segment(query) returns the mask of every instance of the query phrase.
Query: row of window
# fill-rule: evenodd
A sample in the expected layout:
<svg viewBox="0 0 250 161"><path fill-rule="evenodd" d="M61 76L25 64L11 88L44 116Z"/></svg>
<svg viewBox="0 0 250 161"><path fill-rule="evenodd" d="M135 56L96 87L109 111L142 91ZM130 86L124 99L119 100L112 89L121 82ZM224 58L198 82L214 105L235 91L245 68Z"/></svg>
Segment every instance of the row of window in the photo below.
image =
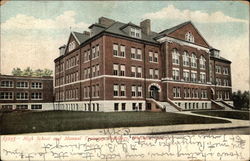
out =
<svg viewBox="0 0 250 161"><path fill-rule="evenodd" d="M216 93L217 99L221 99L228 100L230 99L230 92L228 91L216 91ZM224 94L224 95L223 96L223 94Z"/></svg>
<svg viewBox="0 0 250 161"><path fill-rule="evenodd" d="M184 88L183 91L183 97L186 98L199 98L206 99L207 97L207 91L206 89L202 89L200 90L197 88ZM181 88L182 87L173 87L173 97L176 98L180 98L182 97Z"/></svg>
<svg viewBox="0 0 250 161"><path fill-rule="evenodd" d="M100 95L100 91L99 84L95 84L97 85L92 85L92 87L90 86L84 87L83 92L83 98L89 98L91 95L93 99L94 98L98 98ZM91 93L92 91L92 95Z"/></svg>
<svg viewBox="0 0 250 161"><path fill-rule="evenodd" d="M92 72L91 70L91 68L89 67L84 69L83 72L84 79L87 79L91 77L96 77L100 75L100 68L98 63L97 65L93 65L92 67ZM93 73L91 75L91 72Z"/></svg>
<svg viewBox="0 0 250 161"><path fill-rule="evenodd" d="M79 96L79 89L77 88L75 89L73 89L65 90L65 96L66 100L77 100Z"/></svg>
<svg viewBox="0 0 250 161"><path fill-rule="evenodd" d="M114 84L113 87L113 96L116 97L126 97L126 86L124 84L118 85L120 84ZM142 86L140 85L132 85L131 88L131 96L134 97L142 97Z"/></svg>
<svg viewBox="0 0 250 161"><path fill-rule="evenodd" d="M3 100L13 100L13 92L0 92L0 99ZM27 92L17 92L16 95L16 100L28 100L29 98L29 93ZM31 99L34 100L41 100L42 98L42 93L38 92L33 92L35 93L31 93Z"/></svg>
<svg viewBox="0 0 250 161"><path fill-rule="evenodd" d="M70 58L67 58L66 60L66 64L65 68L68 69L72 68L78 65L79 63L79 55L77 55Z"/></svg>
<svg viewBox="0 0 250 161"><path fill-rule="evenodd" d="M2 82L1 80L1 87L6 88L13 88L14 86L13 81L10 81L6 80L8 81L3 80ZM29 82L25 81L20 81L16 82L16 88L29 88ZM41 89L42 87L42 83L40 82L32 82L31 84L31 88L36 89Z"/></svg>
<svg viewBox="0 0 250 161"><path fill-rule="evenodd" d="M229 81L230 80L224 79L223 81L223 85L222 83L222 79L218 78L216 78L216 85L219 85L230 86Z"/></svg>
<svg viewBox="0 0 250 161"><path fill-rule="evenodd" d="M114 103L114 111L125 111L126 109L126 103ZM142 109L142 103L132 103L132 110L135 111L139 111L137 110L141 111Z"/></svg>
<svg viewBox="0 0 250 161"><path fill-rule="evenodd" d="M215 66L216 72L216 74L222 74L223 73L225 75L229 75L229 71L228 67L222 67L218 65Z"/></svg>
<svg viewBox="0 0 250 161"><path fill-rule="evenodd" d="M113 56L118 57L120 57L125 58L126 56L126 46L124 45L113 44ZM140 60L142 60L142 50L138 48L131 47L131 53L130 51L131 56L130 54L131 59ZM158 53L156 52L149 51L149 62L156 62L157 64L158 60Z"/></svg>
<svg viewBox="0 0 250 161"><path fill-rule="evenodd" d="M78 70L77 72L69 74L66 75L66 83L69 83L74 82L79 80L79 75Z"/></svg>
<svg viewBox="0 0 250 161"><path fill-rule="evenodd" d="M89 49L85 51L84 52L84 58L83 62L87 62L91 60L91 59L95 59L95 58L99 57L100 53L100 50L99 45L96 45L92 47L92 53L90 53L90 49Z"/></svg>
<svg viewBox="0 0 250 161"><path fill-rule="evenodd" d="M62 62L58 62L60 63L56 65L55 68L55 72L56 74L62 72L63 72L64 68L64 63Z"/></svg>
<svg viewBox="0 0 250 161"><path fill-rule="evenodd" d="M187 51L184 51L183 56L183 66L189 67L191 66L193 68L197 68L197 58L194 52L193 54L192 52L191 57ZM180 54L176 48L174 50L173 48L172 55L172 63L175 65L180 65ZM201 56L199 60L199 68L201 69L205 69L206 67L206 60L204 56Z"/></svg>
<svg viewBox="0 0 250 161"><path fill-rule="evenodd" d="M183 77L184 81L189 82L197 82L198 80L197 75L197 71L191 71L191 72L188 70L183 70ZM172 72L173 78L173 80L180 80L180 72L179 68L173 68ZM206 73L204 72L200 72L200 79L199 79L201 83L206 83Z"/></svg>

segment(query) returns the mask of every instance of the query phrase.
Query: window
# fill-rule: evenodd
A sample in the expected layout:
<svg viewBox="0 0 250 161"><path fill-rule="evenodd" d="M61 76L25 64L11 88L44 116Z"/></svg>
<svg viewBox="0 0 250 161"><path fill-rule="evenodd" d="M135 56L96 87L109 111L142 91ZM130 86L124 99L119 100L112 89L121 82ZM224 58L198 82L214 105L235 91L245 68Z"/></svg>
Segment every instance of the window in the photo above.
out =
<svg viewBox="0 0 250 161"><path fill-rule="evenodd" d="M204 98L202 99L207 98L207 90L202 89L201 92L201 98Z"/></svg>
<svg viewBox="0 0 250 161"><path fill-rule="evenodd" d="M42 109L42 105L40 104L34 104L36 105L31 105L31 109Z"/></svg>
<svg viewBox="0 0 250 161"><path fill-rule="evenodd" d="M131 48L131 58L134 59L136 58L136 49L135 48Z"/></svg>
<svg viewBox="0 0 250 161"><path fill-rule="evenodd" d="M125 65L121 65L120 68L121 68L120 72L120 76L125 76Z"/></svg>
<svg viewBox="0 0 250 161"><path fill-rule="evenodd" d="M96 55L96 48L94 47L92 47L92 59L94 59Z"/></svg>
<svg viewBox="0 0 250 161"><path fill-rule="evenodd" d="M221 66L216 65L216 72L217 74L221 74Z"/></svg>
<svg viewBox="0 0 250 161"><path fill-rule="evenodd" d="M114 103L114 111L118 111L119 109L119 103Z"/></svg>
<svg viewBox="0 0 250 161"><path fill-rule="evenodd" d="M133 110L137 110L137 108L136 103L132 103L132 108Z"/></svg>
<svg viewBox="0 0 250 161"><path fill-rule="evenodd" d="M194 92L194 98L198 98L198 89L194 89L195 94Z"/></svg>
<svg viewBox="0 0 250 161"><path fill-rule="evenodd" d="M229 71L227 67L224 67L223 69L223 73L224 75L228 75L229 73Z"/></svg>
<svg viewBox="0 0 250 161"><path fill-rule="evenodd" d="M119 65L117 64L113 64L113 75L118 75L118 69Z"/></svg>
<svg viewBox="0 0 250 161"><path fill-rule="evenodd" d="M132 37L135 37L135 28L131 28L130 33Z"/></svg>
<svg viewBox="0 0 250 161"><path fill-rule="evenodd" d="M194 43L194 37L191 32L187 32L185 35L185 40L190 42Z"/></svg>
<svg viewBox="0 0 250 161"><path fill-rule="evenodd" d="M113 84L113 96L118 96L119 91L119 87L116 83L114 86Z"/></svg>
<svg viewBox="0 0 250 161"><path fill-rule="evenodd" d="M2 105L2 109L11 109L9 110L13 109L13 105Z"/></svg>
<svg viewBox="0 0 250 161"><path fill-rule="evenodd" d="M138 97L142 97L142 86L138 86L137 95Z"/></svg>
<svg viewBox="0 0 250 161"><path fill-rule="evenodd" d="M100 49L98 44L96 47L96 57L99 57L100 53Z"/></svg>
<svg viewBox="0 0 250 161"><path fill-rule="evenodd" d="M28 93L24 92L19 92L17 93L16 94L16 99L19 100L28 100Z"/></svg>
<svg viewBox="0 0 250 161"><path fill-rule="evenodd" d="M96 73L95 68L96 70L95 66L92 66L92 77L95 77Z"/></svg>
<svg viewBox="0 0 250 161"><path fill-rule="evenodd" d="M96 97L99 97L100 95L100 91L99 93L100 88L99 90L99 84L97 84L95 90L96 88Z"/></svg>
<svg viewBox="0 0 250 161"><path fill-rule="evenodd" d="M75 49L76 45L76 43L77 42L73 41L69 43L69 46L68 50L69 52Z"/></svg>
<svg viewBox="0 0 250 161"><path fill-rule="evenodd" d="M125 85L121 85L121 96L126 96L126 86Z"/></svg>
<svg viewBox="0 0 250 161"><path fill-rule="evenodd" d="M190 75L189 71L184 70L183 73L183 75L184 81L188 81L186 82L190 81L190 76L188 75Z"/></svg>
<svg viewBox="0 0 250 161"><path fill-rule="evenodd" d="M229 80L225 79L224 80L224 86L229 86Z"/></svg>
<svg viewBox="0 0 250 161"><path fill-rule="evenodd" d="M88 68L87 70L88 76L87 74L87 78L90 78L91 77L90 68Z"/></svg>
<svg viewBox="0 0 250 161"><path fill-rule="evenodd" d="M16 87L19 88L28 88L28 82L17 82Z"/></svg>
<svg viewBox="0 0 250 161"><path fill-rule="evenodd" d="M157 69L155 69L155 79L158 79L159 77L159 70Z"/></svg>
<svg viewBox="0 0 250 161"><path fill-rule="evenodd" d="M126 109L126 103L122 103L122 111L125 111Z"/></svg>
<svg viewBox="0 0 250 161"><path fill-rule="evenodd" d="M191 82L196 82L197 80L197 73L195 71L191 71Z"/></svg>
<svg viewBox="0 0 250 161"><path fill-rule="evenodd" d="M1 81L1 87L3 87L12 88L13 86L13 81Z"/></svg>
<svg viewBox="0 0 250 161"><path fill-rule="evenodd" d="M13 98L13 93L11 92L0 92L0 100L12 100Z"/></svg>
<svg viewBox="0 0 250 161"><path fill-rule="evenodd" d="M130 34L132 37L141 38L141 29L139 29L131 27L130 32Z"/></svg>
<svg viewBox="0 0 250 161"><path fill-rule="evenodd" d="M222 85L221 80L220 78L216 78L216 85Z"/></svg>
<svg viewBox="0 0 250 161"><path fill-rule="evenodd" d="M32 83L31 87L35 89L41 89L42 87L42 83L40 82L32 82Z"/></svg>
<svg viewBox="0 0 250 161"><path fill-rule="evenodd" d="M137 69L137 73L136 76L140 78L142 77L142 67L138 67Z"/></svg>
<svg viewBox="0 0 250 161"><path fill-rule="evenodd" d="M136 96L136 86L134 84L131 88L131 89L132 94L131 92L133 98L134 97Z"/></svg>
<svg viewBox="0 0 250 161"><path fill-rule="evenodd" d="M200 58L200 69L205 69L205 63L206 61L204 57L202 55Z"/></svg>
<svg viewBox="0 0 250 161"><path fill-rule="evenodd" d="M153 69L149 69L149 78L152 79L153 79Z"/></svg>
<svg viewBox="0 0 250 161"><path fill-rule="evenodd" d="M20 110L27 109L28 109L28 105L16 105L16 109Z"/></svg>
<svg viewBox="0 0 250 161"><path fill-rule="evenodd" d="M136 77L136 67L132 66L131 69L131 75L132 77Z"/></svg>
<svg viewBox="0 0 250 161"><path fill-rule="evenodd" d="M125 57L125 46L121 45L123 46L120 46L120 51L121 49L120 55L121 57Z"/></svg>
<svg viewBox="0 0 250 161"><path fill-rule="evenodd" d="M193 53L192 52L191 61L191 67L196 68L197 68L197 58L195 54Z"/></svg>
<svg viewBox="0 0 250 161"><path fill-rule="evenodd" d="M153 62L153 52L150 51L149 54L149 62Z"/></svg>
<svg viewBox="0 0 250 161"><path fill-rule="evenodd" d="M180 98L180 87L173 87L173 97L176 98Z"/></svg>
<svg viewBox="0 0 250 161"><path fill-rule="evenodd" d="M179 69L174 68L173 71L173 79L175 80L179 80Z"/></svg>
<svg viewBox="0 0 250 161"><path fill-rule="evenodd" d="M99 76L100 74L100 70L99 65L96 65L96 76Z"/></svg>
<svg viewBox="0 0 250 161"><path fill-rule="evenodd" d="M158 62L158 53L154 53L154 62Z"/></svg>
<svg viewBox="0 0 250 161"><path fill-rule="evenodd" d="M137 59L141 60L142 58L142 54L141 49L137 49L137 53L136 58Z"/></svg>
<svg viewBox="0 0 250 161"><path fill-rule="evenodd" d="M41 100L42 98L42 93L37 92L35 93L31 93L31 99L34 100Z"/></svg>
<svg viewBox="0 0 250 161"><path fill-rule="evenodd" d="M172 58L173 64L178 65L179 65L180 60L179 59L179 54L177 50L178 49L174 49L172 53Z"/></svg>
<svg viewBox="0 0 250 161"><path fill-rule="evenodd" d="M113 54L114 56L118 56L118 45L117 44L113 44Z"/></svg>
<svg viewBox="0 0 250 161"><path fill-rule="evenodd" d="M206 73L201 72L200 75L200 79L201 83L205 83L206 81Z"/></svg>
<svg viewBox="0 0 250 161"><path fill-rule="evenodd" d="M142 103L139 103L139 109L141 112L142 108Z"/></svg>
<svg viewBox="0 0 250 161"><path fill-rule="evenodd" d="M183 66L189 66L190 65L189 56L188 52L186 51L184 51L183 56Z"/></svg>

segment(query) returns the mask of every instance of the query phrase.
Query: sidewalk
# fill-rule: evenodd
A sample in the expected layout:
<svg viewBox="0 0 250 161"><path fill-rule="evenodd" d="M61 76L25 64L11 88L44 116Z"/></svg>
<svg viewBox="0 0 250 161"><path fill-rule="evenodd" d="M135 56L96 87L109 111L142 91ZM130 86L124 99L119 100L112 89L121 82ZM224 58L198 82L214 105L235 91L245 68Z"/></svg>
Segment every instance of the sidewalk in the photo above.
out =
<svg viewBox="0 0 250 161"><path fill-rule="evenodd" d="M182 112L182 114L194 115L199 116L210 118L215 118L228 120L232 122L233 123L213 124L190 124L170 125L156 126L136 127L115 128L110 129L110 131L120 133L118 132L123 132L126 131L127 133L129 128L129 134L133 135L142 134L140 135L151 134L155 134L166 133L164 134L170 133L168 134L182 132L188 131L186 132L203 130L220 129L236 128L245 127L250 127L250 121L248 120L241 120L231 119L219 117L202 115L198 114L191 113L190 111L186 112ZM25 135L103 135L104 129L94 129L90 130L84 130L70 131L54 132L50 132L36 133L22 134Z"/></svg>

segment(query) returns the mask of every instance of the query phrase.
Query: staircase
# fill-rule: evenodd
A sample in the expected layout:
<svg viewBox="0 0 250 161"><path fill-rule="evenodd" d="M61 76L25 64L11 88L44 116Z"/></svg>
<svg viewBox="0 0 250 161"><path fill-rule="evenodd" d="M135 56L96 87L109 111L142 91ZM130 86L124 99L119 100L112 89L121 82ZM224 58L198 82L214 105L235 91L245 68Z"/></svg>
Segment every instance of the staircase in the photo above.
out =
<svg viewBox="0 0 250 161"><path fill-rule="evenodd" d="M171 103L165 102L156 101L155 99L151 98L147 98L147 101L150 101L156 104L157 105L166 112L178 112L181 110L179 109L178 109L170 104Z"/></svg>
<svg viewBox="0 0 250 161"><path fill-rule="evenodd" d="M233 110L233 106L230 105L223 101L219 101L212 100L210 101L220 107L222 107L217 109L229 110Z"/></svg>

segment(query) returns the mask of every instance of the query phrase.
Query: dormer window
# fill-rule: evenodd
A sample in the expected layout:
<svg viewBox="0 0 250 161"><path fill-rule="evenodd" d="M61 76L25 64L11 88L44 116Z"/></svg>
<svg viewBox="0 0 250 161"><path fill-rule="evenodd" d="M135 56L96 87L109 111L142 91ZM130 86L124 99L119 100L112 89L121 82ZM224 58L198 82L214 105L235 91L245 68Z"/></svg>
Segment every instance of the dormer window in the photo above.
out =
<svg viewBox="0 0 250 161"><path fill-rule="evenodd" d="M76 47L76 42L75 41L71 41L73 42L69 43L68 51L70 52L71 51L75 49Z"/></svg>
<svg viewBox="0 0 250 161"><path fill-rule="evenodd" d="M215 58L216 57L220 57L219 52L220 51L215 50L214 53Z"/></svg>
<svg viewBox="0 0 250 161"><path fill-rule="evenodd" d="M131 27L130 34L132 37L141 38L141 29Z"/></svg>
<svg viewBox="0 0 250 161"><path fill-rule="evenodd" d="M194 37L191 32L187 32L185 35L185 40L190 42L194 43Z"/></svg>

